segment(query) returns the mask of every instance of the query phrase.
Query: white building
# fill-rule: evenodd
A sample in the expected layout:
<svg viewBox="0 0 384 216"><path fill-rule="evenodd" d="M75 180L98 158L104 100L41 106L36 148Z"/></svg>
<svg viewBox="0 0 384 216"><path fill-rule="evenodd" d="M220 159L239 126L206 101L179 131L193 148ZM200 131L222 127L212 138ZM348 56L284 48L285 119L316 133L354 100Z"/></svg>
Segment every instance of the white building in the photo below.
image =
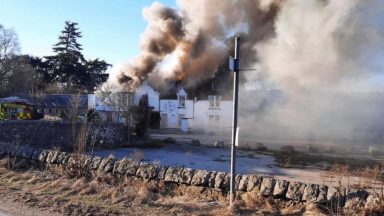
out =
<svg viewBox="0 0 384 216"><path fill-rule="evenodd" d="M198 130L206 132L226 131L231 129L232 111L232 100L224 100L222 96L213 94L208 96L207 98L189 98L187 93L183 87L178 88L178 89L174 95L168 95L168 97L162 97L159 92L156 91L145 82L134 94L134 103L138 104L140 98L144 95L148 95L148 100L149 106L153 108L153 111L159 112L161 117L160 128L181 128L182 122L187 120L188 128L192 130ZM119 120L121 123L121 116L120 118L116 115L117 110L105 104L104 105L96 95L90 95L88 100L89 104L89 108L93 108L97 111L103 113L109 113L102 115L108 117L102 117L103 120L107 120L115 122Z"/></svg>

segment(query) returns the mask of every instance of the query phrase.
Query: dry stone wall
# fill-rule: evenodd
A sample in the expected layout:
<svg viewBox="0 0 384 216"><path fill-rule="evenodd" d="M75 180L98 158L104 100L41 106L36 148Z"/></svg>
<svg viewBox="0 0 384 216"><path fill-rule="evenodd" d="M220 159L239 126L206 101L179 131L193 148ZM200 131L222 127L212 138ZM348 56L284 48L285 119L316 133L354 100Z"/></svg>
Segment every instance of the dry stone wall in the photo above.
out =
<svg viewBox="0 0 384 216"><path fill-rule="evenodd" d="M62 121L48 122L50 121L22 120L5 120L0 122L0 142L13 143L18 143L23 145L27 145L39 148L58 148L66 150L72 150L73 148L72 144L73 132L78 133L82 130L83 125L79 124L74 125L70 122ZM96 146L102 148L109 148L118 146L126 142L129 138L126 130L123 125L117 124L105 124L101 125L95 124L90 124L86 126L89 131L88 139L92 140L95 136Z"/></svg>
<svg viewBox="0 0 384 216"><path fill-rule="evenodd" d="M289 181L255 175L237 175L235 178L235 184L236 190L246 192L255 191L265 196L271 196L278 199L290 200L296 202L321 203L328 202L336 202L341 205L350 206L378 205L378 197L364 190L348 189L342 189L334 187L328 187L324 185L310 184L306 184L301 182ZM224 192L229 191L230 179L229 173L204 170L196 170L191 168L162 166L155 164L134 161L126 159L118 160L111 158L104 158L96 156L82 155L82 160L86 168L92 171L109 173L128 176L134 176L149 180L159 180L181 184L213 188ZM10 144L0 144L0 155L9 155L38 161L45 164L53 164L66 166L72 163L76 163L80 160L75 160L76 156L70 153L51 150L38 149L25 146L16 147Z"/></svg>

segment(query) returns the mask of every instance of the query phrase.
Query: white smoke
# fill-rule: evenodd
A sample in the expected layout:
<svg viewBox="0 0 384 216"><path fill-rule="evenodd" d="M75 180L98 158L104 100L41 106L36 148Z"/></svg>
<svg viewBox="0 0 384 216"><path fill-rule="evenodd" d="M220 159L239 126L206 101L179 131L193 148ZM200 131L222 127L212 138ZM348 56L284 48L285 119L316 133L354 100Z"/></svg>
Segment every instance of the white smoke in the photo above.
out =
<svg viewBox="0 0 384 216"><path fill-rule="evenodd" d="M299 137L309 137L313 139L324 139L324 137L348 137L357 133L370 131L370 128L381 128L376 121L382 114L380 104L369 95L350 96L351 92L368 92L382 89L384 78L383 74L384 68L384 1L380 0L193 0L177 0L178 9L167 7L156 2L142 13L148 22L148 26L141 39L141 50L136 60L121 69L117 76L121 85L133 90L145 80L155 85L166 79L182 81L186 86L199 86L200 83L220 74L219 69L233 51L233 45L229 38L237 34L241 35L241 64L243 68L260 68L257 72L244 72L247 86L257 85L263 89L279 88L283 93L278 101L271 92L260 91L260 98L253 93L249 97L245 96L241 104L243 110L241 122L246 127L256 128L252 133L287 136L295 134ZM366 109L364 105L373 107Z"/></svg>
<svg viewBox="0 0 384 216"><path fill-rule="evenodd" d="M332 0L328 1L316 0L291 0L284 3L275 22L276 37L272 38L266 43L262 43L255 46L262 65L262 70L266 72L271 80L277 81L285 85L296 87L332 89L346 91L365 90L372 90L369 81L372 77L382 73L384 64L379 60L379 56L384 57L384 41L383 26L378 21L383 18L384 2L375 0Z"/></svg>

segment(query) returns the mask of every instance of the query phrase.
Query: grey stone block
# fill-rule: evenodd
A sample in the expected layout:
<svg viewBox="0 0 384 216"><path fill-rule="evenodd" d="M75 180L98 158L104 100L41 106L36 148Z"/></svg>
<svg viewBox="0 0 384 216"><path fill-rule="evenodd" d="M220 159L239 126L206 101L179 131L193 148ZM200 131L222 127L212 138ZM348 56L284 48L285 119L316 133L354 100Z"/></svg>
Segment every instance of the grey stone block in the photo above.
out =
<svg viewBox="0 0 384 216"><path fill-rule="evenodd" d="M98 169L98 171L103 171L105 167L105 165L112 159L108 158L103 158L100 163Z"/></svg>
<svg viewBox="0 0 384 216"><path fill-rule="evenodd" d="M289 182L285 180L276 180L275 186L273 190L273 196L277 198L284 197L285 197L286 194L288 190Z"/></svg>
<svg viewBox="0 0 384 216"><path fill-rule="evenodd" d="M140 164L138 163L140 162L134 161L129 161L124 168L125 170L125 174L134 176L135 174L136 176L137 170L138 169Z"/></svg>
<svg viewBox="0 0 384 216"><path fill-rule="evenodd" d="M315 203L317 200L319 193L319 185L315 184L307 184L306 189L305 187L304 193L302 199L302 201L305 201L311 203Z"/></svg>
<svg viewBox="0 0 384 216"><path fill-rule="evenodd" d="M197 186L208 186L209 176L210 178L210 172L206 170L196 170L191 182L192 185Z"/></svg>
<svg viewBox="0 0 384 216"><path fill-rule="evenodd" d="M112 170L113 173L117 173L117 170L121 162L121 160L117 160L114 165L113 169Z"/></svg>
<svg viewBox="0 0 384 216"><path fill-rule="evenodd" d="M93 156L88 156L88 155L86 156L82 156L83 158L84 163L84 167L86 167L90 169L92 169L91 166L92 168L92 164Z"/></svg>
<svg viewBox="0 0 384 216"><path fill-rule="evenodd" d="M130 161L126 159L122 159L124 160L121 160L115 163L113 171L114 173L125 174L126 172L126 167L128 166L129 162Z"/></svg>
<svg viewBox="0 0 384 216"><path fill-rule="evenodd" d="M213 188L215 187L215 180L217 173L216 171L214 171L210 172L210 173L208 181L208 187Z"/></svg>
<svg viewBox="0 0 384 216"><path fill-rule="evenodd" d="M337 187L329 187L327 193L327 201L331 203L333 204L331 205L342 207L344 204L344 196L343 191L339 191L341 190Z"/></svg>
<svg viewBox="0 0 384 216"><path fill-rule="evenodd" d="M51 163L53 157L56 152L55 151L51 151L51 149L48 153L47 157L46 158L46 163Z"/></svg>
<svg viewBox="0 0 384 216"><path fill-rule="evenodd" d="M57 164L58 162L57 163L58 155L61 153L58 151L54 151L54 155L53 153L51 160L50 161L51 164Z"/></svg>
<svg viewBox="0 0 384 216"><path fill-rule="evenodd" d="M224 172L217 172L215 178L215 182L214 187L217 188L221 188L223 184L225 176L226 176L226 173Z"/></svg>
<svg viewBox="0 0 384 216"><path fill-rule="evenodd" d="M350 209L351 208L364 208L365 203L368 196L368 192L364 190L350 189L346 189L345 202L344 208Z"/></svg>
<svg viewBox="0 0 384 216"><path fill-rule="evenodd" d="M63 152L59 152L58 156L57 157L57 163L59 164L63 164L63 160L64 160L67 154L68 153Z"/></svg>
<svg viewBox="0 0 384 216"><path fill-rule="evenodd" d="M270 177L264 177L262 181L260 189L260 193L265 196L269 196L273 194L273 192L276 180Z"/></svg>
<svg viewBox="0 0 384 216"><path fill-rule="evenodd" d="M233 186L235 186L235 190L238 190L240 182L242 178L242 175L238 174L235 176L235 183L234 181L235 185ZM229 176L230 178L230 173Z"/></svg>
<svg viewBox="0 0 384 216"><path fill-rule="evenodd" d="M223 182L221 186L221 189L226 190L224 191L228 191L230 188L230 175L231 174L227 173L224 178Z"/></svg>
<svg viewBox="0 0 384 216"><path fill-rule="evenodd" d="M161 168L157 165L151 164L141 163L137 171L137 176L146 179L153 179L157 177L160 169Z"/></svg>
<svg viewBox="0 0 384 216"><path fill-rule="evenodd" d="M286 198L290 199L296 202L300 202L304 193L304 192L306 185L300 182L291 182L288 187L288 190L286 194Z"/></svg>
<svg viewBox="0 0 384 216"><path fill-rule="evenodd" d="M112 172L113 170L114 165L116 161L116 159L110 159L105 165L103 171L106 172Z"/></svg>
<svg viewBox="0 0 384 216"><path fill-rule="evenodd" d="M188 184L190 184L192 180L195 170L194 170L190 168L184 168L179 179L179 183Z"/></svg>
<svg viewBox="0 0 384 216"><path fill-rule="evenodd" d="M168 168L168 166L161 166L159 172L158 176L156 177L160 180L164 180L166 173L166 172Z"/></svg>
<svg viewBox="0 0 384 216"><path fill-rule="evenodd" d="M96 156L95 157L94 156L90 162L91 162L90 168L95 170L99 168L100 165L102 160L103 160L103 158Z"/></svg>
<svg viewBox="0 0 384 216"><path fill-rule="evenodd" d="M71 154L69 153L65 153L65 157L64 155L62 162L60 163L65 165L66 164L68 164L69 159L71 156Z"/></svg>
<svg viewBox="0 0 384 216"><path fill-rule="evenodd" d="M316 200L316 202L325 202L327 199L328 186L324 185L320 185L319 187L319 191L318 196Z"/></svg>
<svg viewBox="0 0 384 216"><path fill-rule="evenodd" d="M238 185L238 190L243 191L247 191L248 181L249 176L247 175L242 175L242 177Z"/></svg>
<svg viewBox="0 0 384 216"><path fill-rule="evenodd" d="M247 191L251 191L255 189L256 190L260 190L261 184L263 180L263 177L254 175L250 175L248 178L248 180Z"/></svg>
<svg viewBox="0 0 384 216"><path fill-rule="evenodd" d="M181 182L181 177L180 177L182 173L183 169L182 167L168 167L167 171L166 172L164 180L168 182Z"/></svg>

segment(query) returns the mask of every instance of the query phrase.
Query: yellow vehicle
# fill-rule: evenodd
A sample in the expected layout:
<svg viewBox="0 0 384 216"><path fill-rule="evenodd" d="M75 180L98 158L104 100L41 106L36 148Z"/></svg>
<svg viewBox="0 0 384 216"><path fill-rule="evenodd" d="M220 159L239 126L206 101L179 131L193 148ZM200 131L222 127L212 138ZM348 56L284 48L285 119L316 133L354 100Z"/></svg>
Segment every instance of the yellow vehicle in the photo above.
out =
<svg viewBox="0 0 384 216"><path fill-rule="evenodd" d="M27 100L14 97L10 97L12 98L5 98L1 100L0 101L0 120L3 119L11 119L28 120L33 118L34 106L32 103Z"/></svg>

